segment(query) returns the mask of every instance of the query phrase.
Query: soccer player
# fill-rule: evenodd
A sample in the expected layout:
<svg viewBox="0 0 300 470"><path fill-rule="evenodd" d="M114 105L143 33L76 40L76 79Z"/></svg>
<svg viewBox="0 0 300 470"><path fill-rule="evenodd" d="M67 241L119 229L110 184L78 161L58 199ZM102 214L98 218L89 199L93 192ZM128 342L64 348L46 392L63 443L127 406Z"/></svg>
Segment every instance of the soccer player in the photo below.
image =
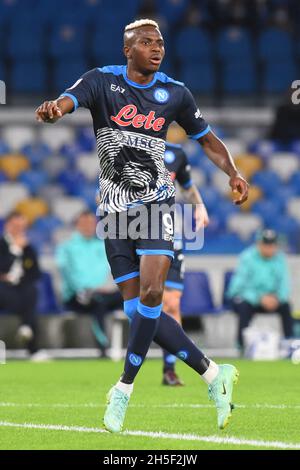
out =
<svg viewBox="0 0 300 470"><path fill-rule="evenodd" d="M164 159L166 167L170 172L172 181L176 181L179 185L183 193L184 200L189 203L194 205L195 227L196 231L207 226L209 222L207 211L200 194L196 186L192 181L189 162L183 148L179 145L171 143L167 141ZM184 256L182 251L181 228L181 221L176 220L176 212L175 214L175 229L174 252L174 258L169 269L165 286L163 297L163 311L172 316L181 325L180 302L183 290L184 264ZM181 386L183 383L178 376L175 371L176 356L170 354L167 350L163 350L163 385L174 386ZM178 237L175 236L178 231Z"/></svg>
<svg viewBox="0 0 300 470"><path fill-rule="evenodd" d="M164 56L164 42L157 23L151 20L139 20L125 27L124 36L124 53L127 59L127 66L106 66L88 71L70 88L55 101L46 101L37 108L36 116L39 121L52 123L81 106L89 109L92 115L100 165L100 187L102 216L116 221L116 232L105 239L107 257L115 280L119 287L124 300L124 311L131 319L127 352L123 372L118 382L108 393L108 404L104 417L104 426L111 432L121 432L135 378L144 360L153 339L162 347L180 358L197 372L209 386L209 396L215 401L219 428L224 429L231 415L231 401L233 384L237 378L237 369L230 365L218 365L203 354L185 334L180 326L174 319L162 312L162 300L165 280L173 257L173 209L175 188L163 162L167 129L171 122L177 121L193 139L197 139L210 159L229 176L229 184L234 192L239 193L235 203L240 204L247 200L248 184L239 173L226 147L214 134L200 113L190 92L184 85L158 71ZM133 235L125 239L123 233L124 213L130 228L137 217L135 210L138 205L149 217L143 224L141 237L136 239ZM144 225L150 231L159 226L160 237L144 236ZM164 212L159 214L159 219L151 222L151 216L157 207Z"/></svg>

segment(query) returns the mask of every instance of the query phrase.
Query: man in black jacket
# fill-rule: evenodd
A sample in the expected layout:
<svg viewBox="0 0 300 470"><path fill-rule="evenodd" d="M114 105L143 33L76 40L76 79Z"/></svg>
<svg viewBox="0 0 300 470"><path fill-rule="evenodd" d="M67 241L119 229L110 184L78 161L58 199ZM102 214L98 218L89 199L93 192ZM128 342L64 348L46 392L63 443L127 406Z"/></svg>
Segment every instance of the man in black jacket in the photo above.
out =
<svg viewBox="0 0 300 470"><path fill-rule="evenodd" d="M23 215L17 212L12 212L7 218L5 223L3 236L0 240L0 309L20 316L21 323L17 333L18 340L27 345L30 353L32 354L36 352L36 313L37 293L36 282L40 276L40 271L36 254L33 248L29 243L26 234L27 222Z"/></svg>

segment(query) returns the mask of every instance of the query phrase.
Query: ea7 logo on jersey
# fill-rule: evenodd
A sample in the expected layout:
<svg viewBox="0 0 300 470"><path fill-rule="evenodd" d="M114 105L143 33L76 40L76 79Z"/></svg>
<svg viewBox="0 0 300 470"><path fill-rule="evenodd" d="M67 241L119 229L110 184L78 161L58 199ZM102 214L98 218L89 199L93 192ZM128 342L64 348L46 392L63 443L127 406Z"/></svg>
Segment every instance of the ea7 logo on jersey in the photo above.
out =
<svg viewBox="0 0 300 470"><path fill-rule="evenodd" d="M115 84L111 84L110 90L111 89L113 91L118 92L123 94L125 91L125 89Z"/></svg>
<svg viewBox="0 0 300 470"><path fill-rule="evenodd" d="M115 122L122 127L126 127L131 125L136 128L140 128L144 127L147 131L148 130L152 129L157 132L161 130L165 122L165 118L159 118L155 119L155 111L150 111L148 115L141 114L137 114L137 108L134 104L130 104L123 107L116 116L111 116L111 120Z"/></svg>
<svg viewBox="0 0 300 470"><path fill-rule="evenodd" d="M199 107L195 113L195 118L197 119L198 118L202 118L202 114L200 110L199 111Z"/></svg>

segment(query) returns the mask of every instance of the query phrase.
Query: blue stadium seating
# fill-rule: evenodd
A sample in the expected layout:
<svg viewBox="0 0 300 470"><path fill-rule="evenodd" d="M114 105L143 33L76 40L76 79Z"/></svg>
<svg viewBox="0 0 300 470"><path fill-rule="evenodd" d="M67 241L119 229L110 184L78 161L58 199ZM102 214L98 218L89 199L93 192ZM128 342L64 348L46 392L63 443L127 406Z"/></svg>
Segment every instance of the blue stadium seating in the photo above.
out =
<svg viewBox="0 0 300 470"><path fill-rule="evenodd" d="M74 60L84 60L84 58L86 47L86 37L85 30L82 26L74 25L70 20L69 22L60 24L54 27L50 39L49 48L49 52L51 56L57 59L62 59L67 61Z"/></svg>
<svg viewBox="0 0 300 470"><path fill-rule="evenodd" d="M50 274L46 272L43 272L41 278L37 283L38 293L37 312L43 315L47 314L60 313L61 311L57 302L54 290L52 279Z"/></svg>
<svg viewBox="0 0 300 470"><path fill-rule="evenodd" d="M23 93L27 92L32 93L42 93L47 85L47 74L45 62L41 60L29 60L19 60L13 63L12 67L11 74L10 86L13 92L19 92Z"/></svg>
<svg viewBox="0 0 300 470"><path fill-rule="evenodd" d="M276 194L274 195L276 196L270 199L265 199L257 202L252 205L251 211L255 214L259 215L263 220L265 225L268 225L270 221L274 220L276 218L280 217L283 208L281 202L278 201Z"/></svg>
<svg viewBox="0 0 300 470"><path fill-rule="evenodd" d="M296 196L297 192L296 188L292 185L286 184L287 185L282 185L277 187L273 194L272 199L274 201L276 200L275 204L280 205L282 211L285 211L288 202L292 197Z"/></svg>
<svg viewBox="0 0 300 470"><path fill-rule="evenodd" d="M184 64L188 63L192 63L193 61L204 62L210 63L212 61L213 47L213 42L210 34L205 31L195 27L188 27L181 30L178 34L176 42L176 54L179 60L183 62Z"/></svg>
<svg viewBox="0 0 300 470"><path fill-rule="evenodd" d="M214 187L210 186L204 186L200 188L199 189L203 200L209 213L213 212L216 208L217 206L222 204L222 197Z"/></svg>
<svg viewBox="0 0 300 470"><path fill-rule="evenodd" d="M52 86L56 91L63 92L67 88L72 86L81 76L84 73L88 70L87 64L85 60L76 60L78 59L70 60L66 60L62 58L62 59L56 61L54 65L53 77L53 81Z"/></svg>
<svg viewBox="0 0 300 470"><path fill-rule="evenodd" d="M95 32L92 37L92 41L89 53L90 52L95 63L95 66L101 66L113 64L120 65L126 62L125 57L123 53L123 31L121 27L117 28L112 24L108 23L101 24ZM114 41L108 41L107 38L111 36L112 27L114 32Z"/></svg>
<svg viewBox="0 0 300 470"><path fill-rule="evenodd" d="M293 174L290 179L288 185L290 187L294 190L294 194L299 196L300 194L300 171L298 171Z"/></svg>
<svg viewBox="0 0 300 470"><path fill-rule="evenodd" d="M290 33L276 28L270 28L267 30L263 31L260 35L258 43L258 47L259 57L264 60L267 61L281 62L292 58L293 54L293 41Z"/></svg>
<svg viewBox="0 0 300 470"><path fill-rule="evenodd" d="M184 15L191 0L177 0L175 3L174 0L155 0L155 5L160 16L162 16L165 20L171 24L174 24L181 20L183 15Z"/></svg>
<svg viewBox="0 0 300 470"><path fill-rule="evenodd" d="M86 152L90 152L95 150L96 142L95 144L95 139L94 130L90 127L86 127L80 129L77 134L77 143L81 151Z"/></svg>
<svg viewBox="0 0 300 470"><path fill-rule="evenodd" d="M35 167L41 164L43 160L51 156L52 152L48 145L44 143L40 142L35 142L37 143L31 143L27 144L20 149L21 153L27 157L32 167Z"/></svg>
<svg viewBox="0 0 300 470"><path fill-rule="evenodd" d="M214 91L216 82L215 71L213 61L208 62L194 63L187 63L181 67L180 80L185 83L187 87L191 88L194 92L201 93L210 93Z"/></svg>
<svg viewBox="0 0 300 470"><path fill-rule="evenodd" d="M7 56L15 60L20 59L20 60L31 59L39 60L43 57L45 41L44 40L45 32L42 25L36 25L31 23L22 22L21 24L17 22L11 26L7 41Z"/></svg>
<svg viewBox="0 0 300 470"><path fill-rule="evenodd" d="M49 216L42 217L36 220L32 226L32 228L41 232L45 234L46 238L50 236L54 230L62 226L63 224L61 220L56 217L52 215L47 215Z"/></svg>
<svg viewBox="0 0 300 470"><path fill-rule="evenodd" d="M183 317L188 316L196 316L207 313L218 313L220 310L216 308L213 301L212 294L208 277L205 272L186 272L184 279L184 289L183 294L181 300L181 312Z"/></svg>
<svg viewBox="0 0 300 470"><path fill-rule="evenodd" d="M77 170L75 169L70 169L70 168L60 173L58 177L58 182L63 186L65 190L69 195L73 195L75 196L79 194L81 186L85 183L85 179L83 174Z"/></svg>
<svg viewBox="0 0 300 470"><path fill-rule="evenodd" d="M223 77L222 85L223 91L228 94L248 94L255 93L257 89L257 78L255 62L250 58L246 58L242 61L224 61L222 69Z"/></svg>
<svg viewBox="0 0 300 470"><path fill-rule="evenodd" d="M90 185L86 184L81 186L79 192L79 196L83 198L90 210L94 212L96 211L96 205L95 198L97 185Z"/></svg>
<svg viewBox="0 0 300 470"><path fill-rule="evenodd" d="M26 186L32 195L34 195L38 194L40 189L48 182L48 177L47 173L41 170L28 170L23 172L22 172L18 179L21 182Z"/></svg>
<svg viewBox="0 0 300 470"><path fill-rule="evenodd" d="M278 187L282 184L280 178L276 172L269 170L261 170L254 175L251 182L256 185L260 187L264 194L267 196L271 195L277 192Z"/></svg>
<svg viewBox="0 0 300 470"><path fill-rule="evenodd" d="M292 82L297 75L297 68L294 58L282 60L277 59L265 63L263 71L262 84L263 91L269 93L278 93L287 91L290 87Z"/></svg>
<svg viewBox="0 0 300 470"><path fill-rule="evenodd" d="M253 47L253 40L250 34L246 29L235 27L231 27L223 30L218 34L217 41L217 53L220 60L231 62L243 62L248 59L253 59L254 52Z"/></svg>
<svg viewBox="0 0 300 470"><path fill-rule="evenodd" d="M3 182L7 181L7 177L1 170L0 172L0 183Z"/></svg>
<svg viewBox="0 0 300 470"><path fill-rule="evenodd" d="M246 248L247 244L240 239L237 234L225 233L221 233L217 236L213 237L205 237L203 249L197 254L207 255L212 254L240 254L240 252Z"/></svg>

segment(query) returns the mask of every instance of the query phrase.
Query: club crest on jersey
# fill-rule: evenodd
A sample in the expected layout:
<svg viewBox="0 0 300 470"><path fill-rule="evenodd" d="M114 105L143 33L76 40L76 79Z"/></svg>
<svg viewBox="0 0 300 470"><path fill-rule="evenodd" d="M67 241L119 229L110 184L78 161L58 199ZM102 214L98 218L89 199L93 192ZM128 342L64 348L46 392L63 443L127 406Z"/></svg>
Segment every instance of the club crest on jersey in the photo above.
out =
<svg viewBox="0 0 300 470"><path fill-rule="evenodd" d="M160 103L165 103L168 101L169 97L169 92L166 90L162 88L157 88L154 92L154 96L155 100L159 102Z"/></svg>
<svg viewBox="0 0 300 470"><path fill-rule="evenodd" d="M164 158L165 162L170 164L174 162L176 157L175 156L174 152L173 152L169 150L165 151L165 153Z"/></svg>
<svg viewBox="0 0 300 470"><path fill-rule="evenodd" d="M110 116L111 120L123 127L126 127L131 125L136 128L140 128L144 127L147 131L148 130L152 129L157 132L161 130L165 122L165 118L155 118L155 111L151 111L146 115L137 113L137 107L132 104L128 104L122 108L116 116Z"/></svg>

